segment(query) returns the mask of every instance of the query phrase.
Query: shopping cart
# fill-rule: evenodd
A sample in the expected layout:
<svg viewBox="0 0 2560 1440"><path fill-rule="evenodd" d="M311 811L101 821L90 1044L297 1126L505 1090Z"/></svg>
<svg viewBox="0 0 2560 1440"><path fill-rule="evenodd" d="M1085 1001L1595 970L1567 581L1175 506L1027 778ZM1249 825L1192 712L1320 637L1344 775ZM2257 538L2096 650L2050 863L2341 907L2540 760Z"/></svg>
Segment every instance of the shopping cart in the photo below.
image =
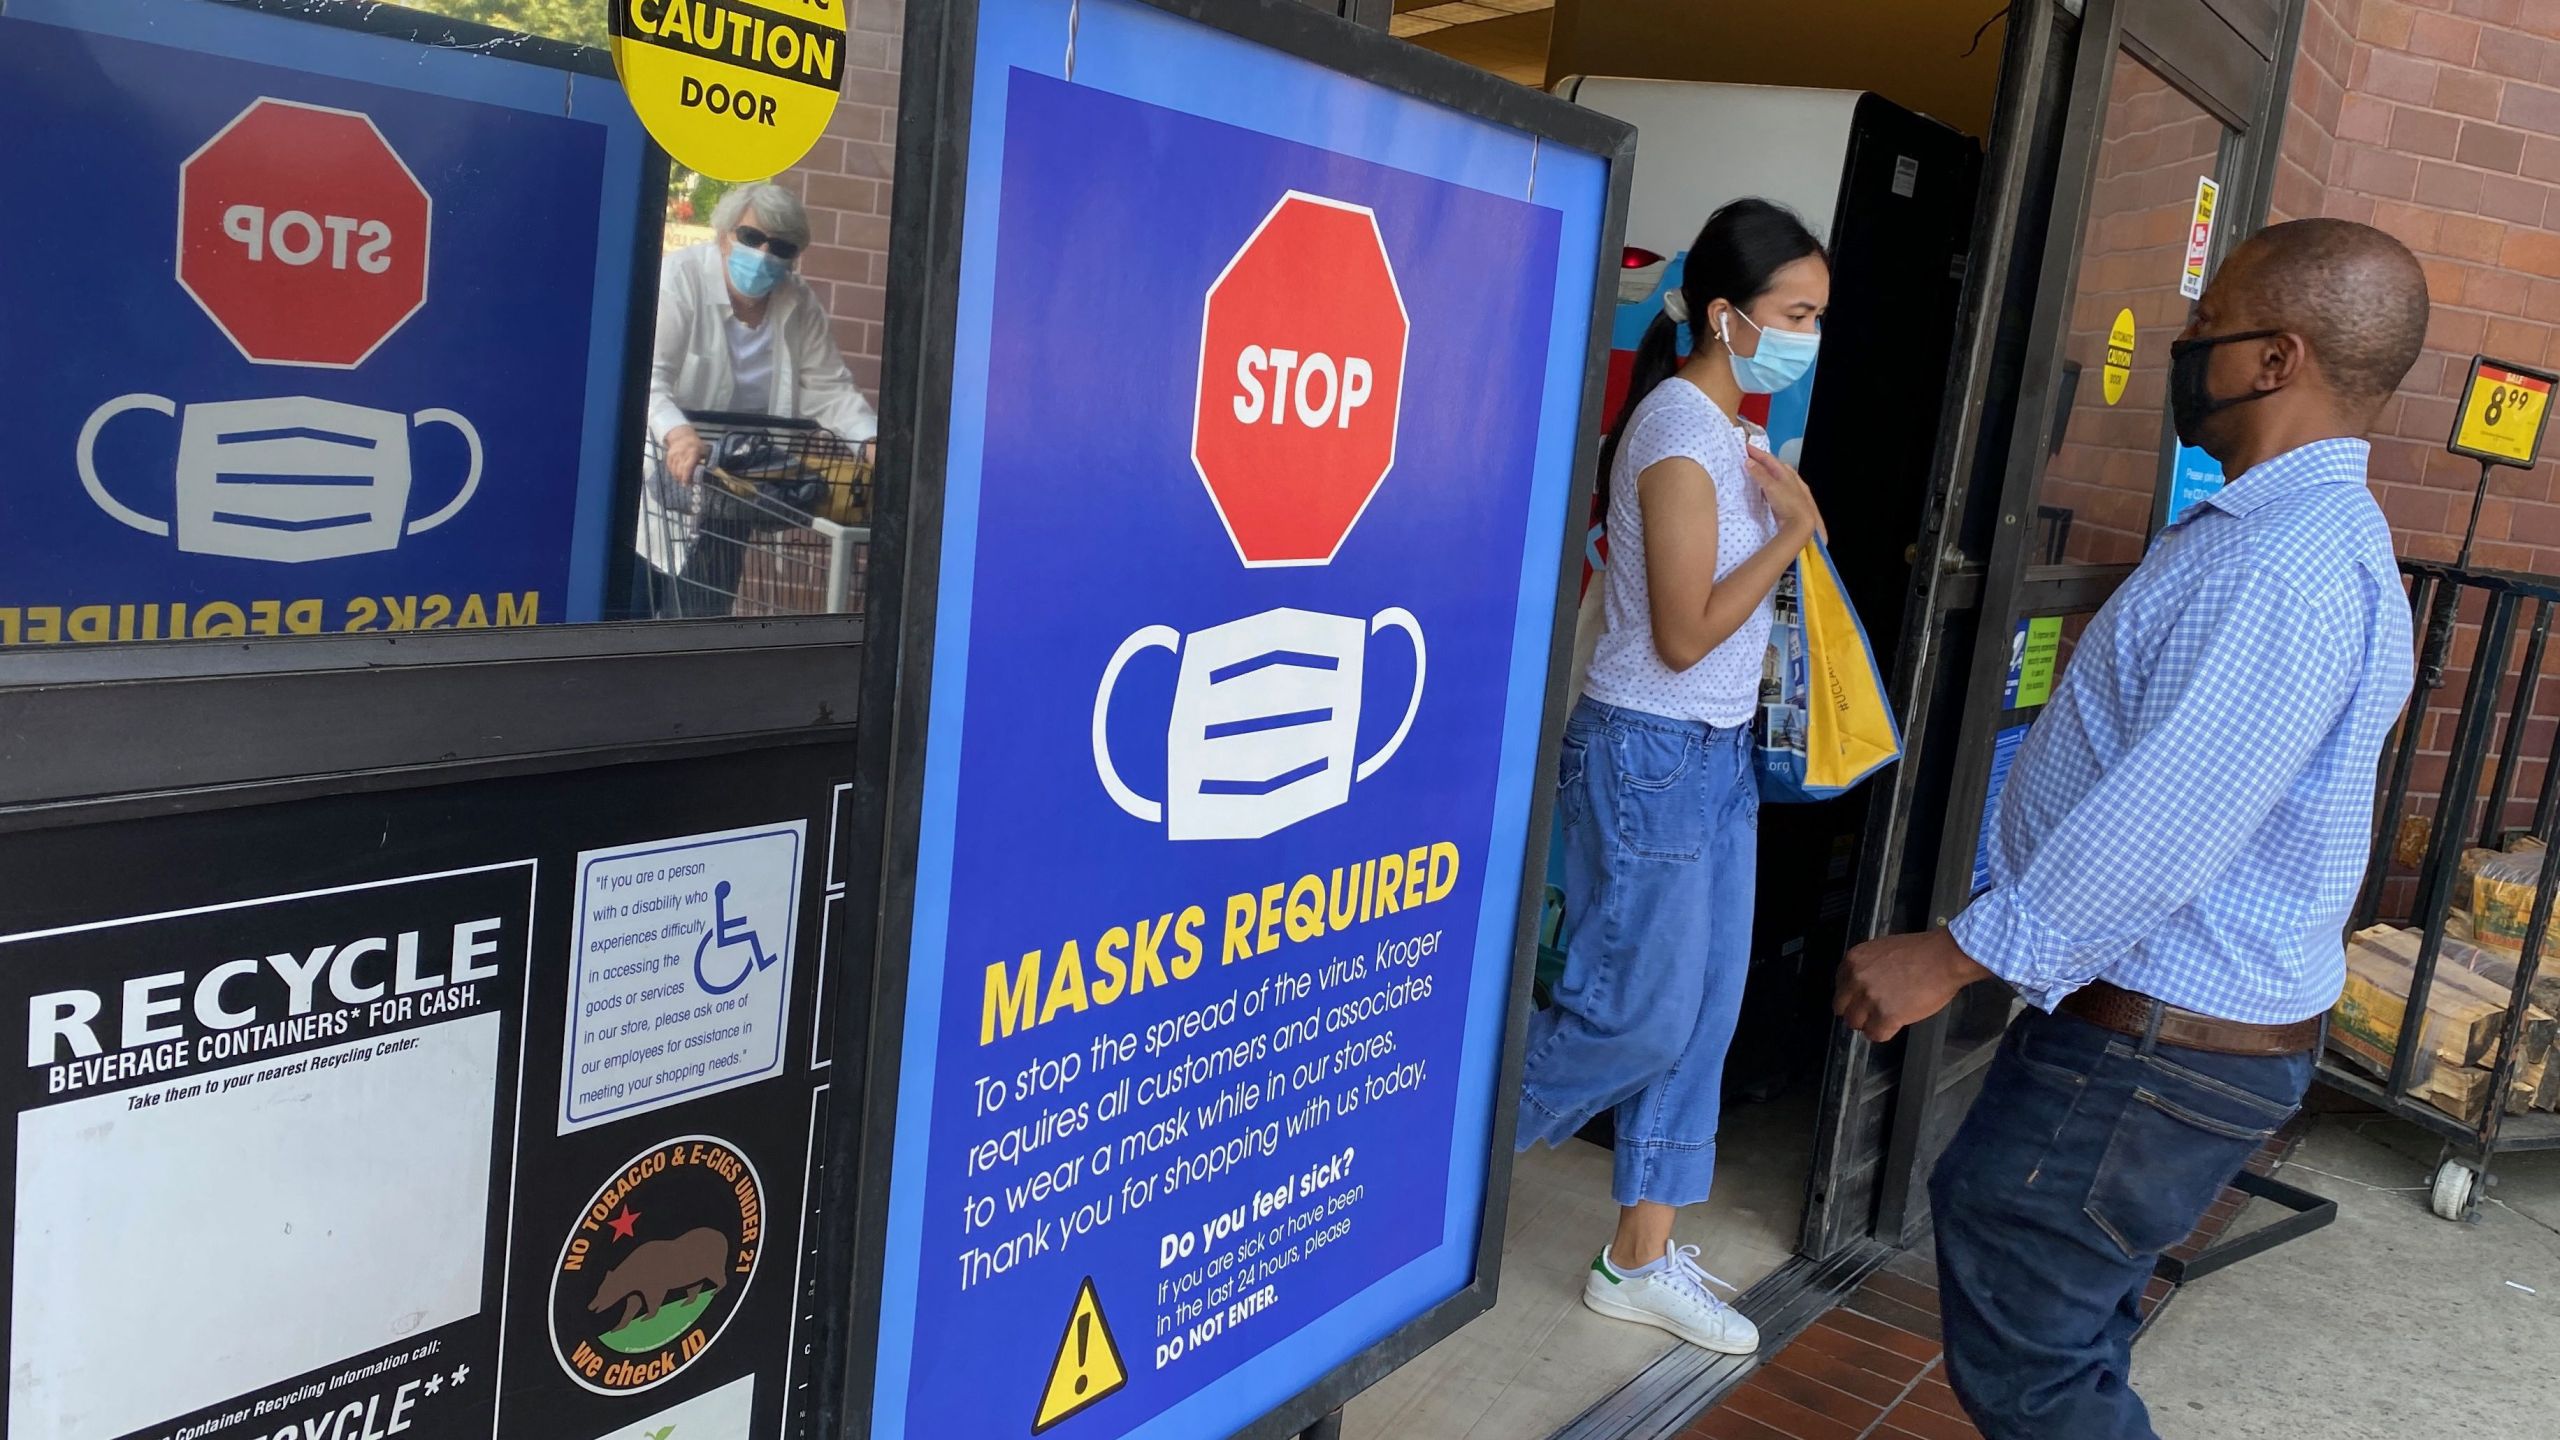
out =
<svg viewBox="0 0 2560 1440"><path fill-rule="evenodd" d="M859 612L869 542L875 471L863 449L810 421L732 412L700 412L688 417L707 447L707 457L690 477L672 474L658 439L649 440L638 537L647 616L657 619Z"/></svg>

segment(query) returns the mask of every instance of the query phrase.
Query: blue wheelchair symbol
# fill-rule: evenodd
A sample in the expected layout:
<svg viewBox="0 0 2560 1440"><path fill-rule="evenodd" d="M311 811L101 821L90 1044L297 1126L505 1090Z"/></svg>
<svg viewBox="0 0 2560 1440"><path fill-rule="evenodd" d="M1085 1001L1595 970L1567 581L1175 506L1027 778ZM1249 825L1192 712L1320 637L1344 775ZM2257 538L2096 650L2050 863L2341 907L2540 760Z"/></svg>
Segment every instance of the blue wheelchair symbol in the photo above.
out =
<svg viewBox="0 0 2560 1440"><path fill-rule="evenodd" d="M699 944L693 961L697 984L706 994L721 995L736 989L756 972L769 968L781 960L781 955L767 951L745 915L732 916L727 909L733 886L723 880L715 885L715 925ZM735 973L723 983L712 982L705 969L705 960L715 947L725 950L744 949L745 955L738 958Z"/></svg>

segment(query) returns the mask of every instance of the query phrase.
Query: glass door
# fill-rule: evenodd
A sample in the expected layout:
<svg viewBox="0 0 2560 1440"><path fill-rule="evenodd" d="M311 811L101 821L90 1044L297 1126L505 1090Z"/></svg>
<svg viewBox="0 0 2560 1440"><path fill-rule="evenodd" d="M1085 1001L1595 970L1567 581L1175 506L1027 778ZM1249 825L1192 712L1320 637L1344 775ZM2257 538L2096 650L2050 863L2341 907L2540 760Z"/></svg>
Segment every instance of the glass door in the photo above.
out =
<svg viewBox="0 0 2560 1440"><path fill-rule="evenodd" d="M2131 49L2120 49L2113 58L2098 159L2064 337L2052 443L2034 494L2029 569L2088 571L2137 564L2154 529L2175 443L2167 417L2169 341L2183 327L2193 302L2182 289L2199 195L2217 207L2227 157L2240 135Z"/></svg>
<svg viewBox="0 0 2560 1440"><path fill-rule="evenodd" d="M2016 397L2004 435L1986 422L1972 515L1950 516L1933 602L1949 640L1932 656L1920 695L1934 690L1947 719L1923 731L1907 783L1945 784L1935 858L1902 866L1927 903L1894 925L1944 923L1986 884L1983 826L2020 744L2067 666L2080 632L2140 559L2171 510L2220 480L2210 461L2179 449L2167 413L2169 343L2182 328L2212 262L2263 216L2275 131L2299 8L2254 0L2087 0L2073 41L2055 46L2054 69L2068 68L2069 86L2041 246L2014 259L2036 271L2031 315L2016 338ZM1888 1236L1915 1230L1925 1211L1925 1174L1978 1087L1982 1068L2019 1001L1997 982L1980 985L1907 1039L1881 1194L1879 1230Z"/></svg>

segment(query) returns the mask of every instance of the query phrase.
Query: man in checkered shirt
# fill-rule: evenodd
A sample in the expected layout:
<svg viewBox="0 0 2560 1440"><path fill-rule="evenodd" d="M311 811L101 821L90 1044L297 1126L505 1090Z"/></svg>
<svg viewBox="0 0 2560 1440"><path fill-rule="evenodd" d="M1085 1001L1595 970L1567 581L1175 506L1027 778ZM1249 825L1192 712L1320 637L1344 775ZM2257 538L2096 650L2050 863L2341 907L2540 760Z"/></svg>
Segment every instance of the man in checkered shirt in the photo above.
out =
<svg viewBox="0 0 2560 1440"><path fill-rule="evenodd" d="M2315 219L2268 228L2230 256L2172 350L2171 401L2178 432L2238 478L2168 528L2090 626L2019 756L1991 820L1990 885L1945 931L1883 938L1852 950L1840 972L1836 1006L1848 1024L1880 1042L1939 1011L1970 983L2002 979L2027 1002L1931 1182L1949 1380L1987 1440L2138 1440L2155 1434L2128 1377L2140 1297L2159 1253L2186 1237L2240 1166L2296 1108L2311 1079L2321 1019L2343 988L2343 931L2368 855L2377 756L2413 685L2412 632L2386 521L2366 485L2367 430L2420 353L2429 313L2425 276L2404 246L2371 226Z"/></svg>

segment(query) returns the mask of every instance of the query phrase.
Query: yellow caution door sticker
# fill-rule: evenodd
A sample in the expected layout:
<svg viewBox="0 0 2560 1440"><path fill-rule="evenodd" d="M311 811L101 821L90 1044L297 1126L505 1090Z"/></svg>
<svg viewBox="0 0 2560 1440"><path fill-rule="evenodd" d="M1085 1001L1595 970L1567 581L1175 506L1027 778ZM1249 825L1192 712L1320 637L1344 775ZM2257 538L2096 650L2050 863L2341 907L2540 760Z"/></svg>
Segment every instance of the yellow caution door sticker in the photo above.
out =
<svg viewBox="0 0 2560 1440"><path fill-rule="evenodd" d="M845 0L610 0L610 30L616 67L635 110L650 133L678 163L714 179L739 181L767 178L800 161L823 133L839 99L845 55Z"/></svg>
<svg viewBox="0 0 2560 1440"><path fill-rule="evenodd" d="M2102 374L2104 400L2109 407L2119 404L2126 392L2135 355L2137 328L2133 310L2126 308L2120 311L2110 331Z"/></svg>

